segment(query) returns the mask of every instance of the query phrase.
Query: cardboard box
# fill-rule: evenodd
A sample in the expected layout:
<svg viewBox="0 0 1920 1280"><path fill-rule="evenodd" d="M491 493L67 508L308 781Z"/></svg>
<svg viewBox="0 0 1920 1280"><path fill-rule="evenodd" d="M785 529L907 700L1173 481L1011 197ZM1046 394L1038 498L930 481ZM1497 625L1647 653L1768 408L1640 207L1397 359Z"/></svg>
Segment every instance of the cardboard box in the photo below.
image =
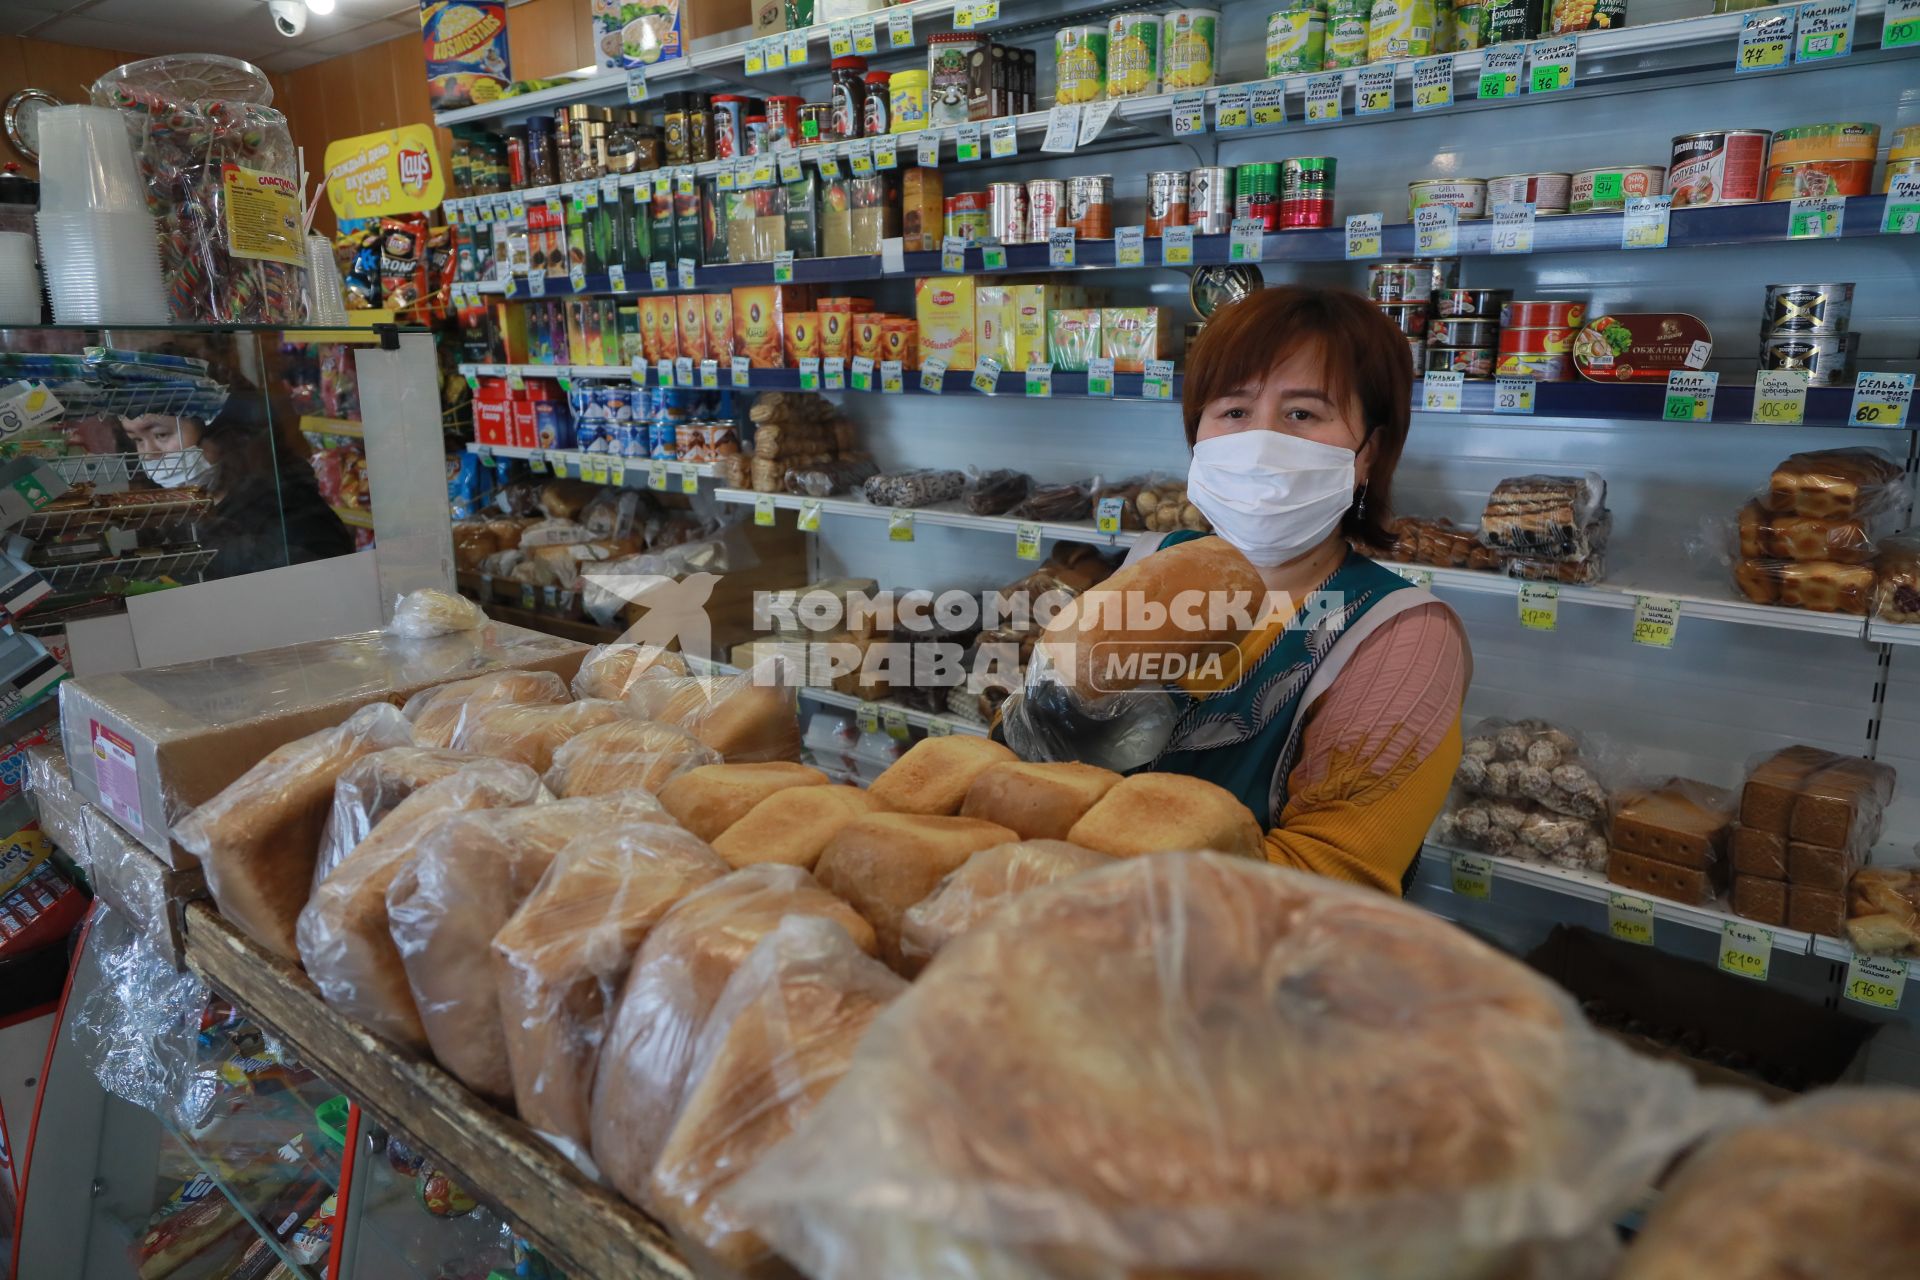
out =
<svg viewBox="0 0 1920 1280"><path fill-rule="evenodd" d="M783 32L787 29L785 0L753 0L752 21L752 33L756 37Z"/></svg>
<svg viewBox="0 0 1920 1280"><path fill-rule="evenodd" d="M779 368L786 365L784 319L787 312L808 309L812 293L808 287L792 285L742 286L732 291L734 354L748 356L752 368Z"/></svg>
<svg viewBox="0 0 1920 1280"><path fill-rule="evenodd" d="M974 368L976 355L975 310L977 281L974 277L961 275L921 278L916 281L916 319L918 326L919 363L922 368L931 360L943 360L949 370L970 370Z"/></svg>
<svg viewBox="0 0 1920 1280"><path fill-rule="evenodd" d="M1113 360L1116 372L1143 373L1147 359L1166 359L1171 350L1172 324L1164 309L1156 307L1137 308L1103 308L1100 312L1100 338L1102 355Z"/></svg>
<svg viewBox="0 0 1920 1280"><path fill-rule="evenodd" d="M854 315L851 342L851 357L856 358L864 357L878 362L881 358L883 328L886 317L884 313L867 312Z"/></svg>
<svg viewBox="0 0 1920 1280"><path fill-rule="evenodd" d="M725 291L704 296L705 336L709 358L714 359L725 369L735 352L732 315L732 295Z"/></svg>
<svg viewBox="0 0 1920 1280"><path fill-rule="evenodd" d="M753 3L743 0L660 0L648 8L656 12L630 22L622 22L622 11L632 6L594 4L593 27L597 64L610 70L652 65L684 55L693 41L723 33L755 34L755 9L766 2Z"/></svg>
<svg viewBox="0 0 1920 1280"><path fill-rule="evenodd" d="M944 224L944 193L940 170L914 167L906 170L902 176L902 213L901 230L905 252L927 252L940 250Z"/></svg>
<svg viewBox="0 0 1920 1280"><path fill-rule="evenodd" d="M681 356L691 358L696 364L709 358L706 340L706 311L703 294L685 294L679 296L677 307L677 329Z"/></svg>
<svg viewBox="0 0 1920 1280"><path fill-rule="evenodd" d="M1079 286L1045 283L1023 283L1008 286L1013 314L1013 363L1010 367L1023 370L1035 364L1048 363L1050 359L1048 340L1048 315L1056 309L1081 309L1089 306L1090 291Z"/></svg>
<svg viewBox="0 0 1920 1280"><path fill-rule="evenodd" d="M498 669L548 670L570 680L587 648L583 644L494 623L477 631L413 641L374 631L232 657L91 677L69 682L61 698L63 744L76 791L172 867L191 866L196 861L170 839L171 828L191 809L209 799L274 748L340 722L358 708L380 700L399 704L421 689Z"/></svg>
<svg viewBox="0 0 1920 1280"><path fill-rule="evenodd" d="M1049 361L1056 371L1085 372L1092 357L1102 354L1101 313L1098 309L1055 309L1047 312L1047 324Z"/></svg>
<svg viewBox="0 0 1920 1280"><path fill-rule="evenodd" d="M826 309L824 299L819 314L820 353L823 358L834 358L849 359L852 354L852 331L854 316L849 312Z"/></svg>

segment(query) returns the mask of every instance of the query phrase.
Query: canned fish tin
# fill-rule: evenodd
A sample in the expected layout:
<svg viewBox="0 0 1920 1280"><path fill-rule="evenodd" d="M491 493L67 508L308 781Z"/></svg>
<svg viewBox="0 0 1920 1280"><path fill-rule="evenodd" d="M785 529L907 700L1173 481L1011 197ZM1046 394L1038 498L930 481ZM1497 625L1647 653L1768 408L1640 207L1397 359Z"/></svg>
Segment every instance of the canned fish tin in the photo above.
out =
<svg viewBox="0 0 1920 1280"><path fill-rule="evenodd" d="M1422 338L1427 334L1429 313L1425 301L1380 303L1380 309L1401 333L1409 337Z"/></svg>
<svg viewBox="0 0 1920 1280"><path fill-rule="evenodd" d="M992 236L1003 244L1023 243L1029 232L1028 202L1025 188L1018 182L997 182L990 185L990 226Z"/></svg>
<svg viewBox="0 0 1920 1280"><path fill-rule="evenodd" d="M1807 370L1811 384L1823 386L1841 384L1850 379L1854 353L1857 349L1858 335L1837 333L1825 334L1781 333L1762 338L1759 367L1763 370Z"/></svg>
<svg viewBox="0 0 1920 1280"><path fill-rule="evenodd" d="M1848 328L1854 284L1840 281L1806 284L1776 284L1767 286L1762 325L1762 336L1783 333L1820 334L1844 333Z"/></svg>
<svg viewBox="0 0 1920 1280"><path fill-rule="evenodd" d="M1765 200L1783 200L1806 197L1868 195L1874 164L1873 160L1813 160L1772 165L1767 172Z"/></svg>
<svg viewBox="0 0 1920 1280"><path fill-rule="evenodd" d="M1433 292L1432 277L1428 264L1417 262L1386 262L1372 265L1369 269L1369 298L1380 303L1419 302L1423 307Z"/></svg>
<svg viewBox="0 0 1920 1280"><path fill-rule="evenodd" d="M1436 315L1443 318L1480 318L1496 321L1512 295L1510 289L1454 288L1437 291L1432 298Z"/></svg>
<svg viewBox="0 0 1920 1280"><path fill-rule="evenodd" d="M1920 157L1902 159L1898 158L1890 158L1887 164L1882 184L1882 194L1890 193L1895 179L1902 177L1920 177Z"/></svg>
<svg viewBox="0 0 1920 1280"><path fill-rule="evenodd" d="M1761 200L1771 131L1751 129L1725 129L1674 136L1665 188L1675 208L1705 205L1751 203Z"/></svg>
<svg viewBox="0 0 1920 1280"><path fill-rule="evenodd" d="M1067 225L1065 214L1066 201L1064 181L1055 179L1033 179L1027 183L1027 201L1029 216L1029 226L1026 238L1029 242L1046 242L1052 229Z"/></svg>
<svg viewBox="0 0 1920 1280"><path fill-rule="evenodd" d="M1569 209L1574 214L1623 211L1628 199L1663 193L1666 174L1664 166L1625 166L1585 170L1572 174Z"/></svg>
<svg viewBox="0 0 1920 1280"><path fill-rule="evenodd" d="M1371 0L1329 0L1325 41L1324 68L1330 70L1362 66L1367 63Z"/></svg>
<svg viewBox="0 0 1920 1280"><path fill-rule="evenodd" d="M1166 228L1187 226L1189 205L1189 175L1184 171L1158 171L1148 174L1148 195L1144 234L1148 236L1161 236Z"/></svg>
<svg viewBox="0 0 1920 1280"><path fill-rule="evenodd" d="M1114 16L1107 22L1107 96L1116 99L1153 95L1160 91L1161 48L1161 19L1158 14L1126 13Z"/></svg>
<svg viewBox="0 0 1920 1280"><path fill-rule="evenodd" d="M1539 214L1564 213L1568 210L1571 176L1565 173L1545 172L1502 176L1487 180L1486 198L1489 208L1505 203L1532 204Z"/></svg>
<svg viewBox="0 0 1920 1280"><path fill-rule="evenodd" d="M1169 92L1212 86L1215 81L1218 10L1194 8L1169 10L1162 20L1162 61L1164 89Z"/></svg>
<svg viewBox="0 0 1920 1280"><path fill-rule="evenodd" d="M1498 376L1522 377L1540 381L1571 381L1576 373L1571 353L1572 330L1537 328L1503 328L1500 333L1495 371Z"/></svg>
<svg viewBox="0 0 1920 1280"><path fill-rule="evenodd" d="M1332 226L1336 168L1336 158L1328 156L1287 158L1281 162L1280 227L1286 229L1325 228Z"/></svg>
<svg viewBox="0 0 1920 1280"><path fill-rule="evenodd" d="M1054 44L1056 71L1056 103L1073 104L1101 100L1107 95L1108 28L1101 26L1068 26L1056 32Z"/></svg>
<svg viewBox="0 0 1920 1280"><path fill-rule="evenodd" d="M968 244L973 244L988 236L992 232L991 199L988 192L965 192L944 198L944 236L959 237Z"/></svg>
<svg viewBox="0 0 1920 1280"><path fill-rule="evenodd" d="M1409 221L1413 220L1421 208L1432 206L1449 206L1455 208L1463 218L1480 218L1486 216L1488 184L1485 180L1475 178L1419 180L1409 184Z"/></svg>
<svg viewBox="0 0 1920 1280"><path fill-rule="evenodd" d="M1372 63L1393 59L1430 56L1433 52L1433 35L1437 13L1435 0L1374 0L1369 11L1367 60Z"/></svg>
<svg viewBox="0 0 1920 1280"><path fill-rule="evenodd" d="M1495 364L1495 353L1492 347L1459 347L1436 345L1430 341L1425 348L1425 371L1459 373L1470 379L1483 380L1492 378Z"/></svg>
<svg viewBox="0 0 1920 1280"><path fill-rule="evenodd" d="M1280 164L1263 162L1240 165L1234 172L1233 220L1254 220L1265 230L1274 230L1279 228L1281 190Z"/></svg>
<svg viewBox="0 0 1920 1280"><path fill-rule="evenodd" d="M1440 318L1432 321L1427 330L1431 341L1443 347L1459 347L1466 348L1483 347L1491 349L1498 342L1499 326L1497 320L1481 318Z"/></svg>
<svg viewBox="0 0 1920 1280"><path fill-rule="evenodd" d="M1112 237L1112 175L1081 175L1067 179L1067 221L1079 239L1104 239Z"/></svg>
<svg viewBox="0 0 1920 1280"><path fill-rule="evenodd" d="M1325 8L1303 5L1270 14L1266 30L1265 53L1266 74L1270 77L1319 71L1324 63L1327 22Z"/></svg>
<svg viewBox="0 0 1920 1280"><path fill-rule="evenodd" d="M1230 232L1234 205L1234 179L1232 170L1226 167L1210 166L1191 170L1188 175L1188 223L1199 234L1226 234Z"/></svg>
<svg viewBox="0 0 1920 1280"><path fill-rule="evenodd" d="M1577 329L1584 322L1585 306L1584 301L1554 300L1512 300L1501 308L1500 319L1503 328L1526 329L1538 328Z"/></svg>

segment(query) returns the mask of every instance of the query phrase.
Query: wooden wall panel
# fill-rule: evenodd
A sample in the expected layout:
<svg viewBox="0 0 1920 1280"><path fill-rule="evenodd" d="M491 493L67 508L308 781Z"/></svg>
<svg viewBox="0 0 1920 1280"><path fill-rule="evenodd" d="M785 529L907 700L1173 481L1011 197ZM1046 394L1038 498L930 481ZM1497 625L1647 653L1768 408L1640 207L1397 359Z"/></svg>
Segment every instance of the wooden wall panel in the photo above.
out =
<svg viewBox="0 0 1920 1280"><path fill-rule="evenodd" d="M143 56L137 53L75 46L22 37L0 37L0 103L22 88L40 88L69 103L86 103L91 84L104 72ZM28 173L34 172L34 167L18 154L0 136L0 162L19 162Z"/></svg>

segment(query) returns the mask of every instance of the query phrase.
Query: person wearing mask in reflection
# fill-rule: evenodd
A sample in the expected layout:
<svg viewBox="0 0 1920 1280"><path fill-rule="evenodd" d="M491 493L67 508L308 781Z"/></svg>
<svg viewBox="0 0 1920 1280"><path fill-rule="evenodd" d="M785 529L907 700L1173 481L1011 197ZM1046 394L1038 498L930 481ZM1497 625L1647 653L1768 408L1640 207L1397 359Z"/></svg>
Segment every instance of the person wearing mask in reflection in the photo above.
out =
<svg viewBox="0 0 1920 1280"><path fill-rule="evenodd" d="M1409 884L1421 842L1444 802L1462 750L1460 716L1472 665L1464 628L1449 607L1361 553L1360 546L1388 546L1392 482L1409 427L1412 369L1407 341L1372 302L1344 291L1276 286L1216 312L1188 354L1182 413L1192 454L1186 494L1214 531L1144 535L1128 562L1193 538L1217 536L1242 553L1271 593L1304 606L1291 613L1276 608L1238 642L1239 658L1215 677L1169 686L1171 726L1146 768L1200 777L1234 792L1260 821L1271 862L1399 893Z"/></svg>

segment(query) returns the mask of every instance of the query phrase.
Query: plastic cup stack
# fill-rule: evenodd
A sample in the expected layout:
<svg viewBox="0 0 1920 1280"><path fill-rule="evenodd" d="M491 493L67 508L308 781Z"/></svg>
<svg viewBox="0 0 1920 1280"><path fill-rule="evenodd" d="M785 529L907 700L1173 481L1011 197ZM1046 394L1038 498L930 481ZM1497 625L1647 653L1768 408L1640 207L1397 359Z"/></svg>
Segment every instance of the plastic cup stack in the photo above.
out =
<svg viewBox="0 0 1920 1280"><path fill-rule="evenodd" d="M344 297L344 286L331 245L325 236L313 232L306 238L307 258L311 295L308 319L309 323L344 326L350 323Z"/></svg>
<svg viewBox="0 0 1920 1280"><path fill-rule="evenodd" d="M40 209L35 223L57 323L166 323L171 319L161 271L156 220L149 214L126 125L118 111L88 106L59 106L40 113Z"/></svg>
<svg viewBox="0 0 1920 1280"><path fill-rule="evenodd" d="M39 274L35 262L34 236L23 232L0 232L0 326L37 324L41 318L42 298Z"/></svg>

